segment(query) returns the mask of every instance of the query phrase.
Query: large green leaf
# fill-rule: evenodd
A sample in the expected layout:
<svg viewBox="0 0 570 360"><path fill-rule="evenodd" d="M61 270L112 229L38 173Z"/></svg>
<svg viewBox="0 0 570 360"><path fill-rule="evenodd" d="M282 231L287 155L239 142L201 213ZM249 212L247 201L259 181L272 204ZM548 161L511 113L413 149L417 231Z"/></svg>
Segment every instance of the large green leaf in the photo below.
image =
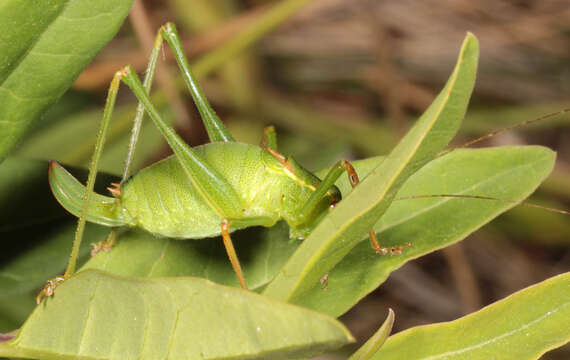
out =
<svg viewBox="0 0 570 360"><path fill-rule="evenodd" d="M198 359L292 358L311 355L338 347L354 340L349 332L337 321L321 314L295 306L277 302L243 290L217 285L208 281L191 278L131 279L113 276L99 271L92 270L78 273L58 287L54 296L43 302L30 317L14 339L0 345L0 356L51 359L89 358L108 359Z"/></svg>
<svg viewBox="0 0 570 360"><path fill-rule="evenodd" d="M383 283L390 273L409 261L459 241L503 212L516 205L515 203L480 199L469 199L440 197L429 199L407 199L394 202L374 228L384 246L412 242L414 247L408 248L400 255L380 256L374 252L367 241L362 241L328 274L328 290L324 292L318 284L296 303L335 316L341 315L367 294ZM550 173L554 165L555 153L550 149L536 146L456 150L431 162L411 177L398 193L398 197L434 194L448 194L488 196L518 202L528 197ZM364 176L374 166L374 162L383 160L379 158L356 163L357 168ZM344 178L337 183L344 192L349 192L350 186Z"/></svg>
<svg viewBox="0 0 570 360"><path fill-rule="evenodd" d="M333 267L354 247L377 221L388 207L403 183L415 172L428 162L445 147L455 134L466 111L467 105L474 85L478 54L478 44L474 35L468 34L462 46L457 64L450 78L442 91L414 126L384 161L377 167L332 211L322 220L265 290L264 294L275 299L291 301L298 301Z"/></svg>
<svg viewBox="0 0 570 360"><path fill-rule="evenodd" d="M132 0L45 0L32 3L18 0L3 0L0 6L0 91L0 161L19 140L32 123L36 119L65 92L82 70L115 34L129 10Z"/></svg>
<svg viewBox="0 0 570 360"><path fill-rule="evenodd" d="M416 359L431 360L441 359L452 360L467 359L471 360L504 359L530 360L537 359L546 352L570 341L570 327L568 326L570 317L570 273L566 273L547 280L518 292L479 311L454 321L412 328L390 337L373 359L401 359L412 360Z"/></svg>

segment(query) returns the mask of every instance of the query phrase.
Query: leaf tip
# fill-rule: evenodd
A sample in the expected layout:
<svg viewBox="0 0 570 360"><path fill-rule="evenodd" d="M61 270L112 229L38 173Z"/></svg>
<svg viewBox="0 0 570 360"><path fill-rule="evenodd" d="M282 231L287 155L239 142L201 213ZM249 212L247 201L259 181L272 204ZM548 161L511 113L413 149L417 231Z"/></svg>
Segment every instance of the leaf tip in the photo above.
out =
<svg viewBox="0 0 570 360"><path fill-rule="evenodd" d="M390 320L388 321L393 324L395 317L395 313L392 308L388 308L388 314L386 320L386 321Z"/></svg>
<svg viewBox="0 0 570 360"><path fill-rule="evenodd" d="M463 42L462 48L466 49L470 49L478 52L479 48L479 42L477 37L471 32L467 32Z"/></svg>

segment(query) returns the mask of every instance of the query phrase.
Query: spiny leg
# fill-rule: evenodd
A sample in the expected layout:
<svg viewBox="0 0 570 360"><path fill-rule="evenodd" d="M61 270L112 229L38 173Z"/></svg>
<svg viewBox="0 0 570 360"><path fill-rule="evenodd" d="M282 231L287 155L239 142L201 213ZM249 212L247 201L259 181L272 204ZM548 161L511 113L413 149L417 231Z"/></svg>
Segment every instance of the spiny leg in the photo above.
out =
<svg viewBox="0 0 570 360"><path fill-rule="evenodd" d="M163 41L164 39L168 42L172 49L178 64L182 72L184 80L189 90L200 113L204 124L208 132L211 141L235 141L223 123L215 113L191 72L188 61L175 27L172 23L167 23L158 30L147 67L143 86L148 94L150 90ZM139 101L129 144L129 152L126 161L121 184L128 178L129 172L139 135L144 113L144 105Z"/></svg>
<svg viewBox="0 0 570 360"><path fill-rule="evenodd" d="M50 280L42 290L36 299L38 305L45 296L51 296L58 285L72 275L75 271L77 259L85 227L89 204L92 195L99 162L115 102L122 74L116 73L109 88L100 128L98 133L94 152L89 167L89 172L83 204L79 218L71 251L67 267L63 276Z"/></svg>
<svg viewBox="0 0 570 360"><path fill-rule="evenodd" d="M150 90L163 41L164 39L168 42L172 49L178 64L182 71L183 77L198 109L201 115L204 124L207 130L211 141L235 141L223 123L215 113L191 72L186 55L175 27L172 23L167 23L158 30L147 68L143 86L148 94ZM144 114L144 105L139 101L130 140L129 149L121 184L127 179L137 143Z"/></svg>
<svg viewBox="0 0 570 360"><path fill-rule="evenodd" d="M399 246L391 247L387 248L381 246L377 237L375 233L374 229L370 229L369 232L370 243L375 252L379 254L385 255L389 253L392 254L402 254L402 249L413 245L411 243L407 243L403 245ZM348 162L346 162L346 167L350 183L353 189L359 184L359 178L357 173L352 165Z"/></svg>
<svg viewBox="0 0 570 360"><path fill-rule="evenodd" d="M182 46L181 41L174 24L170 23L166 23L159 31L170 46L174 54L186 84L198 109L209 136L211 142L226 141L235 141L234 139L223 123L215 113L191 72L189 63Z"/></svg>
<svg viewBox="0 0 570 360"><path fill-rule="evenodd" d="M122 178L120 184L123 184L129 176L130 168L134 155L136 146L139 136L145 112L143 104L139 101L137 107L129 144L129 149ZM143 81L143 86L147 94L150 92L151 87L155 72L157 63L162 45L162 37L160 31L159 31L156 37L145 73L145 77Z"/></svg>
<svg viewBox="0 0 570 360"><path fill-rule="evenodd" d="M89 173L86 188L85 197L81 214L79 218L69 262L63 277L66 279L75 272L76 262L84 231L89 203L93 192L95 180L98 169L98 165L103 148L106 135L111 118L121 78L120 74L116 73L113 78L108 93L102 121L98 135L93 156L89 168Z"/></svg>

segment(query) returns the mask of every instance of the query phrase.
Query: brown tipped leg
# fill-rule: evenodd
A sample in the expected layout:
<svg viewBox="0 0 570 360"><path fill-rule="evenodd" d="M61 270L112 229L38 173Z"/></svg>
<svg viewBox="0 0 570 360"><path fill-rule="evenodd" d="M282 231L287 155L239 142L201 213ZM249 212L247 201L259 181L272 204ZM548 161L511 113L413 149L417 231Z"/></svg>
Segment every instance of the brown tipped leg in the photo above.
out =
<svg viewBox="0 0 570 360"><path fill-rule="evenodd" d="M66 278L65 276L58 276L53 279L49 280L48 281L46 285L45 285L37 296L36 299L36 303L39 305L44 297L48 297L52 296L57 286L67 279Z"/></svg>
<svg viewBox="0 0 570 360"><path fill-rule="evenodd" d="M233 268L238 278L238 280L242 288L247 290L247 287L239 261L229 233L230 224L228 220L224 219L221 224L221 231L225 248Z"/></svg>
<svg viewBox="0 0 570 360"><path fill-rule="evenodd" d="M115 240L116 238L116 228L113 228L110 233L106 239L106 240L91 244L92 248L91 252L90 253L90 257L92 257L96 256L99 252L103 251L105 252L109 252L116 242Z"/></svg>
<svg viewBox="0 0 570 360"><path fill-rule="evenodd" d="M372 228L369 232L370 242L372 247L376 253L384 255L388 254L388 253L392 255L397 254L401 254L403 249L406 247L411 247L412 245L411 243L407 243L403 245L394 247L390 247L386 248L381 246L375 233ZM347 161L343 162L343 166L346 170L351 184L354 189L359 183L359 179L358 175L352 165Z"/></svg>
<svg viewBox="0 0 570 360"><path fill-rule="evenodd" d="M370 238L370 242L372 247L375 251L376 253L384 255L388 254L388 253L392 255L396 254L400 255L405 247L409 247L414 246L410 243L407 243L403 245L394 247L390 247L386 248L381 246L375 233L372 229L369 232Z"/></svg>

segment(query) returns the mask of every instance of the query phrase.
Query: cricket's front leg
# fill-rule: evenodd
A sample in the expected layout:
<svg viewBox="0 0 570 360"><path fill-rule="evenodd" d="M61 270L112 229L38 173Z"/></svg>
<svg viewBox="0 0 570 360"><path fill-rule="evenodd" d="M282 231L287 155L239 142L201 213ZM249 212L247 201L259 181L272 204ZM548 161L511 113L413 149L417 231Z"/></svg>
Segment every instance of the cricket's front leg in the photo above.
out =
<svg viewBox="0 0 570 360"><path fill-rule="evenodd" d="M298 217L299 217L298 221L305 223L309 220L320 201L334 184L344 171L346 171L352 188L355 188L360 182L358 174L350 162L344 160L340 160L331 168L323 180L300 211ZM372 228L369 232L371 246L376 253L384 255L387 254L400 254L405 247L413 246L409 243L400 246L390 247L382 247L373 229Z"/></svg>
<svg viewBox="0 0 570 360"><path fill-rule="evenodd" d="M404 248L412 246L412 243L407 243L400 246L390 247L382 247L375 233L374 229L369 229L369 235L370 243L375 252L382 255L391 254L401 254ZM360 183L359 178L357 173L353 166L348 162L346 162L346 168L350 183L353 189Z"/></svg>

